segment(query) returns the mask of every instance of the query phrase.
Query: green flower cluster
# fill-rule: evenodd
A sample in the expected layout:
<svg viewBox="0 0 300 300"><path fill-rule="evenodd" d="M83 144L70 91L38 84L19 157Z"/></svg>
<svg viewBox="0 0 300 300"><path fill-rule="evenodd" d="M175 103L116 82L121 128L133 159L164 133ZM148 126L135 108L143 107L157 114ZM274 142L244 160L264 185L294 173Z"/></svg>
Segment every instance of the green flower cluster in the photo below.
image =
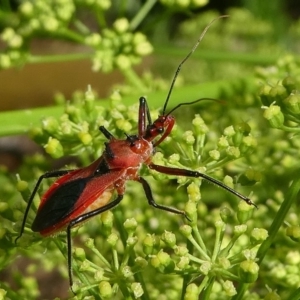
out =
<svg viewBox="0 0 300 300"><path fill-rule="evenodd" d="M28 0L22 2L17 11L11 15L12 21L7 21L7 25L0 34L1 40L5 43L6 47L5 51L0 54L0 69L6 69L15 66L31 62L46 61L44 60L53 61L57 58L62 59L63 55L42 56L36 56L30 53L30 46L32 41L37 38L48 38L64 40L83 45L86 50L81 54L72 54L76 57L90 57L93 62L93 70L98 71L109 72L116 68L123 70L129 69L134 65L140 62L141 57L148 55L152 52L152 46L147 40L146 36L139 32L132 32L131 23L125 18L120 18L115 20L111 27L106 26L105 15L106 11L110 8L111 4L110 0L100 1L86 1L58 0L44 1L40 0L32 1ZM102 29L98 32L82 23L79 17L79 13L81 9L88 9L95 17L98 22L98 26ZM69 58L73 56L69 54Z"/></svg>
<svg viewBox="0 0 300 300"><path fill-rule="evenodd" d="M300 96L299 92L300 80L300 64L296 61L295 57L289 55L279 60L278 65L273 67L264 69L260 67L257 71L260 78L269 82L263 84L261 88L259 96L263 105L264 112L263 116L269 123L272 128L280 129L287 132L298 133L300 132L299 126L300 120Z"/></svg>

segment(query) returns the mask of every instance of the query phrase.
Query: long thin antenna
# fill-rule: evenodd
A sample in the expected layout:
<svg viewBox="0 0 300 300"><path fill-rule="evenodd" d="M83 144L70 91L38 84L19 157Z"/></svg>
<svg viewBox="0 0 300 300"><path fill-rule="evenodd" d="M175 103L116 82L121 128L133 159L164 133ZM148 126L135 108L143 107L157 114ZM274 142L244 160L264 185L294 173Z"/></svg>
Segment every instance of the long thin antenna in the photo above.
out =
<svg viewBox="0 0 300 300"><path fill-rule="evenodd" d="M195 44L192 49L187 55L181 62L178 67L175 73L165 102L163 109L162 115L165 115L165 113L168 103L170 97L175 83L182 66L186 61L194 52L199 45L207 31L214 22L219 19L229 17L228 15L223 15L214 19L207 25L203 31Z"/></svg>

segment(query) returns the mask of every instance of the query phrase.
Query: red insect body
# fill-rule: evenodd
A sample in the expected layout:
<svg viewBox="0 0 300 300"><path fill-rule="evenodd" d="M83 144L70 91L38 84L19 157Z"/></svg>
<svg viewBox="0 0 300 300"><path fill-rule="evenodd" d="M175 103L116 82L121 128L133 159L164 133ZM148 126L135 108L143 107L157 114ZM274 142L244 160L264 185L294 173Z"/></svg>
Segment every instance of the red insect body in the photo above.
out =
<svg viewBox="0 0 300 300"><path fill-rule="evenodd" d="M139 170L144 163L149 168L165 174L198 178L203 178L221 187L250 204L254 205L252 201L219 181L205 174L195 171L156 165L151 160L156 147L170 134L175 122L175 118L169 114L182 105L188 105L204 100L200 99L189 103L181 103L166 114L166 107L175 81L182 65L195 50L210 25L210 23L205 29L194 47L178 67L174 77L161 115L152 123L149 110L145 98L141 96L138 117L138 135L128 135L125 140L116 139L109 131L102 126L99 129L109 141L105 145L105 149L102 156L87 167L75 170L63 170L48 172L40 177L30 197L25 211L20 233L16 240L22 236L31 204L43 179L54 177L59 177L43 196L34 221L32 225L32 230L40 233L45 236L50 235L65 228L67 232L68 259L70 287L73 282L71 268L71 229L94 216L114 207L120 203L125 192L125 184L127 180L133 180L141 183L149 204L156 208L185 216L187 218L185 212L172 207L164 206L155 202L149 185L146 180L139 175ZM114 191L116 191L116 199L111 200Z"/></svg>

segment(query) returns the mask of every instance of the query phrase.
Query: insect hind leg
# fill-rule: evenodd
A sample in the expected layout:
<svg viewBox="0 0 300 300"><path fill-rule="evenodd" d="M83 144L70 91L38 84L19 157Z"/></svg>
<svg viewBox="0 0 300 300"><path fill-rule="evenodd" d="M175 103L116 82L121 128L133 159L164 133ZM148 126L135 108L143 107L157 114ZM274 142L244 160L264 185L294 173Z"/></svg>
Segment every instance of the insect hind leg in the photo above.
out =
<svg viewBox="0 0 300 300"><path fill-rule="evenodd" d="M95 210L85 213L70 221L68 225L66 230L67 234L67 253L68 269L69 281L70 287L73 293L74 295L75 293L72 288L73 283L72 266L72 244L71 233L71 229L77 225L93 217L106 211L111 209L119 204L123 198L123 195L118 195L116 199L106 205L103 206Z"/></svg>
<svg viewBox="0 0 300 300"><path fill-rule="evenodd" d="M22 223L19 235L16 237L15 242L16 244L21 237L23 235L26 222L30 208L32 204L34 198L43 179L49 178L58 177L62 176L74 170L54 170L56 171L51 171L47 172L40 176L28 201L27 205L22 222Z"/></svg>

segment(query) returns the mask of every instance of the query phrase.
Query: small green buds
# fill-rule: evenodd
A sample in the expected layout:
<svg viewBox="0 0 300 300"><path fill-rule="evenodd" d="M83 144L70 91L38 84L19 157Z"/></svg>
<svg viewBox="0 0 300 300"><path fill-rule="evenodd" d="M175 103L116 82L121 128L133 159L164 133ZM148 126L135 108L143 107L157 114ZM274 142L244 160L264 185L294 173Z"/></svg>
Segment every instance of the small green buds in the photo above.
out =
<svg viewBox="0 0 300 300"><path fill-rule="evenodd" d="M255 262L252 260L247 260L240 263L239 274L242 281L246 283L252 283L256 281L258 277L259 267L256 262Z"/></svg>

